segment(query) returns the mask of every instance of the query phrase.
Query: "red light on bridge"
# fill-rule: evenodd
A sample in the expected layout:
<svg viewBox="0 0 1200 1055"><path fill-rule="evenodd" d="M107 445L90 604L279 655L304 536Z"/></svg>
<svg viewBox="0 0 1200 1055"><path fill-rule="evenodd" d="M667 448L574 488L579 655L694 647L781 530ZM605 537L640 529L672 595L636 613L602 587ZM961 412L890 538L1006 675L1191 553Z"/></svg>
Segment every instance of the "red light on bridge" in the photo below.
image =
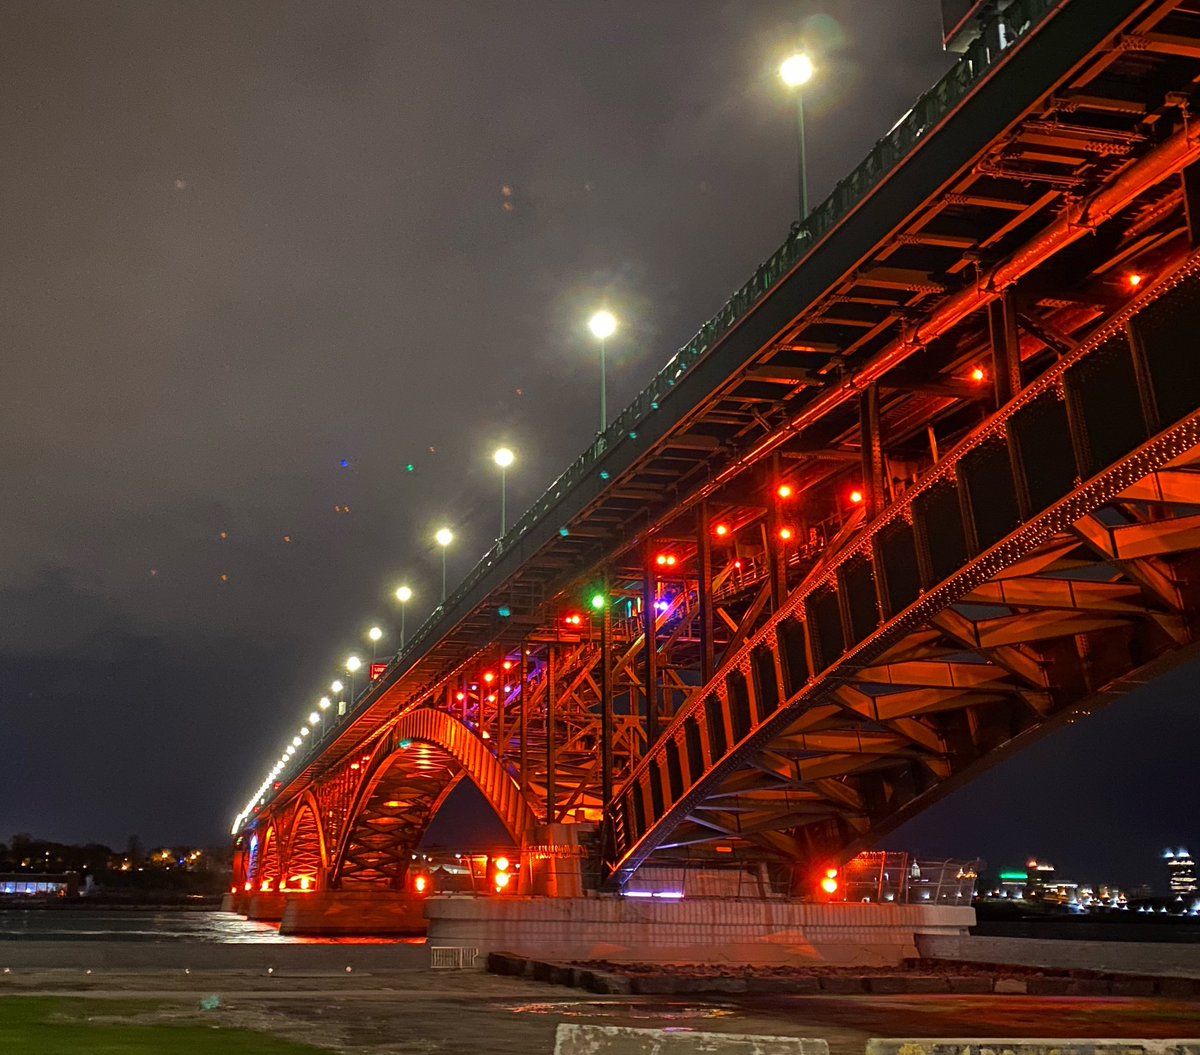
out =
<svg viewBox="0 0 1200 1055"><path fill-rule="evenodd" d="M660 566L667 566L672 567L676 565L677 559L674 555L668 554L659 554L656 558L656 563Z"/></svg>
<svg viewBox="0 0 1200 1055"><path fill-rule="evenodd" d="M837 892L839 885L837 879L839 871L835 868L831 868L826 870L824 877L820 880L820 887L826 894L832 896Z"/></svg>
<svg viewBox="0 0 1200 1055"><path fill-rule="evenodd" d="M742 563L739 559L734 562L734 568L740 570L742 567Z"/></svg>
<svg viewBox="0 0 1200 1055"><path fill-rule="evenodd" d="M793 538L794 532L790 527L784 526L779 529L778 535L781 541L787 542Z"/></svg>
<svg viewBox="0 0 1200 1055"><path fill-rule="evenodd" d="M490 685L495 679L495 675L491 672L486 672L483 676L483 680Z"/></svg>
<svg viewBox="0 0 1200 1055"><path fill-rule="evenodd" d="M865 498L861 491L856 489L851 491L849 497L851 502L855 504L861 504Z"/></svg>
<svg viewBox="0 0 1200 1055"><path fill-rule="evenodd" d="M417 875L414 880L414 888L416 893L423 894L426 892L428 884L428 878L424 875Z"/></svg>
<svg viewBox="0 0 1200 1055"><path fill-rule="evenodd" d="M502 664L502 668L506 671L510 670L513 665L512 661L505 660Z"/></svg>
<svg viewBox="0 0 1200 1055"><path fill-rule="evenodd" d="M356 771L360 769L360 764L356 762L351 764L350 769Z"/></svg>
<svg viewBox="0 0 1200 1055"><path fill-rule="evenodd" d="M1132 289L1137 289L1144 282L1144 276L1137 273L1132 273L1127 276L1127 282Z"/></svg>
<svg viewBox="0 0 1200 1055"><path fill-rule="evenodd" d="M974 367L970 374L970 379L976 383L982 383L986 378L986 372L980 367Z"/></svg>
<svg viewBox="0 0 1200 1055"><path fill-rule="evenodd" d="M715 534L719 537L726 537L729 533L730 530L727 524L717 524L715 528Z"/></svg>
<svg viewBox="0 0 1200 1055"><path fill-rule="evenodd" d="M571 627L577 627L581 625L582 621L581 615L577 613L571 613L564 617L564 625Z"/></svg>
<svg viewBox="0 0 1200 1055"><path fill-rule="evenodd" d="M244 891L249 892L252 888L252 883L248 881L244 883Z"/></svg>
<svg viewBox="0 0 1200 1055"><path fill-rule="evenodd" d="M794 493L793 488L788 484L781 484L776 491L778 497L782 499L787 499L792 497Z"/></svg>
<svg viewBox="0 0 1200 1055"><path fill-rule="evenodd" d="M456 700L462 703L465 699L465 694L462 692L458 692L456 695Z"/></svg>

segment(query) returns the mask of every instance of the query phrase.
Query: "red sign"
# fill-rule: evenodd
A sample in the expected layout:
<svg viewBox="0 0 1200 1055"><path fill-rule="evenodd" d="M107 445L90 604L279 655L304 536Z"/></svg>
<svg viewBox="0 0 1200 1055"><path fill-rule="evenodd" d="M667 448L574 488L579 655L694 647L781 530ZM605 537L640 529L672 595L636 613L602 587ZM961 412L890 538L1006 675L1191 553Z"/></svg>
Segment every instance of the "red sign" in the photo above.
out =
<svg viewBox="0 0 1200 1055"><path fill-rule="evenodd" d="M382 677L387 668L388 664L384 662L375 662L370 665L370 680L375 681Z"/></svg>

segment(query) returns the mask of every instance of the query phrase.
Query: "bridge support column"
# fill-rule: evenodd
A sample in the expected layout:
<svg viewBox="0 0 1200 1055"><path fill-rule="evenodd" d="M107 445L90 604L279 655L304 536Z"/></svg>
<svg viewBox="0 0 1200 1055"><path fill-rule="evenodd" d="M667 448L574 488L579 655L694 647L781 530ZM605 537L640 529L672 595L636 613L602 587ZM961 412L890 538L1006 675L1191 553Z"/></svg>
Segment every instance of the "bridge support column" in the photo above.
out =
<svg viewBox="0 0 1200 1055"><path fill-rule="evenodd" d="M555 723L555 703L556 653L553 645L548 645L546 651L546 669L545 673L546 687L545 717L546 737L546 819L548 824L556 820L556 746Z"/></svg>
<svg viewBox="0 0 1200 1055"><path fill-rule="evenodd" d="M996 406L1001 407L1008 403L1021 388L1020 353L1016 299L1014 289L1010 286L1000 297L989 305L988 313L992 350L992 363L995 391Z"/></svg>
<svg viewBox="0 0 1200 1055"><path fill-rule="evenodd" d="M425 933L425 899L410 893L373 889L347 891L320 891L281 895L280 934L339 936L361 935L366 936L421 935Z"/></svg>
<svg viewBox="0 0 1200 1055"><path fill-rule="evenodd" d="M563 898L578 898L584 896L582 861L585 852L578 842L581 826L577 824L551 823L537 826L527 833L521 852L521 894L527 896Z"/></svg>
<svg viewBox="0 0 1200 1055"><path fill-rule="evenodd" d="M700 503L698 514L698 585L697 590L700 621L701 684L706 685L712 678L714 667L714 622L712 600L712 572L711 533L708 500Z"/></svg>
<svg viewBox="0 0 1200 1055"><path fill-rule="evenodd" d="M652 540L648 539L645 546L643 580L643 626L644 680L643 689L645 698L647 742L651 746L657 741L659 733L658 697L657 644L656 624L657 620L656 599L657 588Z"/></svg>

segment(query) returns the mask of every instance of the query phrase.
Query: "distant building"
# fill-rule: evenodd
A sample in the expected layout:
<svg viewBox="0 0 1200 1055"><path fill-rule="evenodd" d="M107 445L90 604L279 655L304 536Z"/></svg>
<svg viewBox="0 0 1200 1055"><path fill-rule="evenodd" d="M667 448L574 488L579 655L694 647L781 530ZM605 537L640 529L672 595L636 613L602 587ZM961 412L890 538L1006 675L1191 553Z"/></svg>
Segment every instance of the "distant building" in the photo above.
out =
<svg viewBox="0 0 1200 1055"><path fill-rule="evenodd" d="M79 878L77 873L69 872L56 874L36 873L10 873L0 874L0 897L29 898L44 898L73 896L78 892Z"/></svg>
<svg viewBox="0 0 1200 1055"><path fill-rule="evenodd" d="M1181 847L1173 850L1169 848L1163 852L1163 858L1166 863L1169 875L1169 888L1171 893L1177 895L1195 894L1198 889L1195 864L1189 852Z"/></svg>

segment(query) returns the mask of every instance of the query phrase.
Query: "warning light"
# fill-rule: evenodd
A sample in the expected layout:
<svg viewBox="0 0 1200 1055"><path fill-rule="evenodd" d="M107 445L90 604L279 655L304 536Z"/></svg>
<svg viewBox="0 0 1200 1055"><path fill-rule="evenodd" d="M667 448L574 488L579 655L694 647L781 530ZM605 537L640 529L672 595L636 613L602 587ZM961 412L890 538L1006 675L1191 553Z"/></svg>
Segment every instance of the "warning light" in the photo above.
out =
<svg viewBox="0 0 1200 1055"><path fill-rule="evenodd" d="M1127 276L1127 281L1131 288L1136 289L1141 285L1145 277L1137 273L1133 273Z"/></svg>
<svg viewBox="0 0 1200 1055"><path fill-rule="evenodd" d="M656 558L656 563L660 566L665 566L672 567L676 565L677 559L674 555L668 554L659 554Z"/></svg>
<svg viewBox="0 0 1200 1055"><path fill-rule="evenodd" d="M734 565L735 569L742 569L742 564L741 560L735 560Z"/></svg>
<svg viewBox="0 0 1200 1055"><path fill-rule="evenodd" d="M985 371L980 367L974 367L971 372L970 377L973 382L979 383L984 381L986 377Z"/></svg>
<svg viewBox="0 0 1200 1055"><path fill-rule="evenodd" d="M495 859L495 866L497 870L502 872L508 870L510 863L506 857L501 856Z"/></svg>
<svg viewBox="0 0 1200 1055"><path fill-rule="evenodd" d="M512 661L506 660L502 663L502 668L507 671L511 669L513 665Z"/></svg>
<svg viewBox="0 0 1200 1055"><path fill-rule="evenodd" d="M781 484L777 489L777 494L780 499L787 499L793 496L793 488L787 484Z"/></svg>
<svg viewBox="0 0 1200 1055"><path fill-rule="evenodd" d="M425 875L417 875L414 880L414 889L419 894L425 893L429 881Z"/></svg>
<svg viewBox="0 0 1200 1055"><path fill-rule="evenodd" d="M605 605L605 597L601 594L597 594L592 597L591 602L593 608L597 610L603 609Z"/></svg>
<svg viewBox="0 0 1200 1055"><path fill-rule="evenodd" d="M793 531L790 527L784 526L779 529L778 535L781 540L785 542L790 541L793 537Z"/></svg>
<svg viewBox="0 0 1200 1055"><path fill-rule="evenodd" d="M512 876L506 872L498 872L494 878L494 882L495 886L498 891L505 889L509 884Z"/></svg>
<svg viewBox="0 0 1200 1055"><path fill-rule="evenodd" d="M836 893L838 889L838 883L836 878L827 876L821 880L821 889L827 894L832 895Z"/></svg>
<svg viewBox="0 0 1200 1055"><path fill-rule="evenodd" d="M715 534L719 537L726 537L729 533L729 527L725 524L718 524L715 528Z"/></svg>
<svg viewBox="0 0 1200 1055"><path fill-rule="evenodd" d="M856 489L850 492L850 501L855 504L859 504L863 502L864 497L862 492Z"/></svg>
<svg viewBox="0 0 1200 1055"><path fill-rule="evenodd" d="M465 694L462 692L458 692L456 695L456 700L462 703L465 699Z"/></svg>
<svg viewBox="0 0 1200 1055"><path fill-rule="evenodd" d="M577 613L571 613L564 617L564 624L571 627L577 627L581 625L582 621L582 616Z"/></svg>

